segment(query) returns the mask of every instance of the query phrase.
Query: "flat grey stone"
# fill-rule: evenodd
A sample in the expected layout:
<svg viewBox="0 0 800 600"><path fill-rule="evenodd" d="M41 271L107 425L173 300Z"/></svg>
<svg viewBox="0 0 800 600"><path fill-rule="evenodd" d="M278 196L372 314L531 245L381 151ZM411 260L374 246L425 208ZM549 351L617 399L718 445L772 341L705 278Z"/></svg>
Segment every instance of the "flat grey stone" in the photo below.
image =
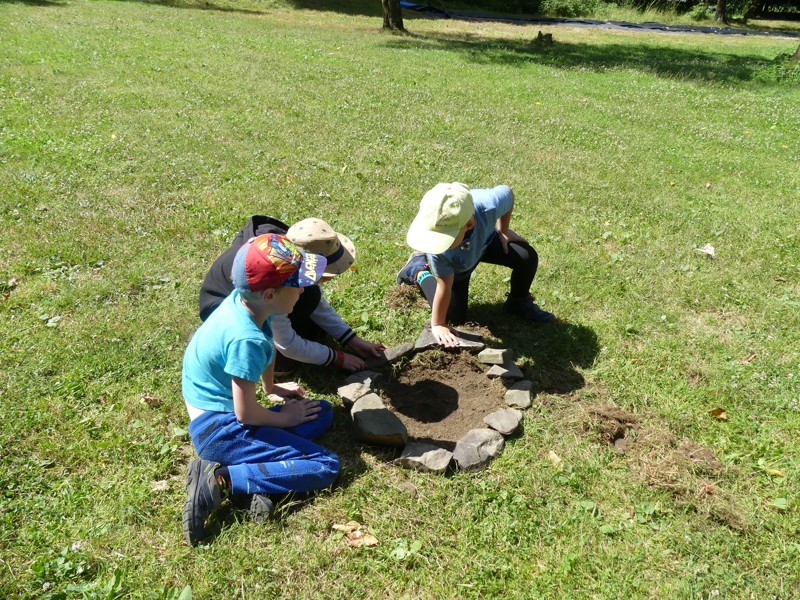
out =
<svg viewBox="0 0 800 600"><path fill-rule="evenodd" d="M370 393L371 389L369 386L359 382L355 382L339 387L337 392L343 403L348 409L360 398Z"/></svg>
<svg viewBox="0 0 800 600"><path fill-rule="evenodd" d="M501 365L512 360L512 351L509 349L504 349L486 348L480 352L477 356L478 361L484 364Z"/></svg>
<svg viewBox="0 0 800 600"><path fill-rule="evenodd" d="M401 455L397 460L400 465L406 468L427 472L440 473L444 473L447 469L453 457L453 453L447 450L431 444L415 442L410 442L404 449Z"/></svg>
<svg viewBox="0 0 800 600"><path fill-rule="evenodd" d="M382 375L377 372L369 370L353 373L345 379L346 384L355 383L361 383L369 387L371 387L373 383L377 383L381 379Z"/></svg>
<svg viewBox="0 0 800 600"><path fill-rule="evenodd" d="M476 471L484 469L492 459L496 457L503 449L505 442L503 436L495 430L486 428L471 430L457 442L453 455L456 462L461 469L471 471Z"/></svg>
<svg viewBox="0 0 800 600"><path fill-rule="evenodd" d="M388 409L378 394L370 393L356 400L351 410L351 414L358 438L364 441L385 446L404 447L408 439L408 435L406 427L394 413Z"/></svg>
<svg viewBox="0 0 800 600"><path fill-rule="evenodd" d="M506 436L510 435L517 429L522 418L522 412L516 409L512 408L510 409L500 409L484 417L483 421L493 429Z"/></svg>
<svg viewBox="0 0 800 600"><path fill-rule="evenodd" d="M478 352L486 347L481 336L476 333L460 330L455 330L459 343L458 347L467 349ZM431 329L429 321L423 328L414 345L414 350L421 350L440 345L433 335Z"/></svg>
<svg viewBox="0 0 800 600"><path fill-rule="evenodd" d="M530 407L532 404L532 396L531 392L532 386L532 382L528 380L522 380L514 384L506 393L504 399L508 406L525 409Z"/></svg>
<svg viewBox="0 0 800 600"><path fill-rule="evenodd" d="M364 360L368 369L376 369L395 362L401 358L414 350L414 343L408 342L382 351L378 357L370 356Z"/></svg>
<svg viewBox="0 0 800 600"><path fill-rule="evenodd" d="M502 365L493 365L486 375L490 378L495 378L499 377L505 379L523 379L524 375L517 365L512 362L508 362Z"/></svg>

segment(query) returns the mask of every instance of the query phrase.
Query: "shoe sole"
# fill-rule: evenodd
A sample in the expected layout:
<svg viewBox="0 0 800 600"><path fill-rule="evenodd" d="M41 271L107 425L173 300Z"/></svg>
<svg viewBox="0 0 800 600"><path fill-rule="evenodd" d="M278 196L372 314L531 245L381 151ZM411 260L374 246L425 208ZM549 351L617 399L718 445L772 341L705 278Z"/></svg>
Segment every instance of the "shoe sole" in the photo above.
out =
<svg viewBox="0 0 800 600"><path fill-rule="evenodd" d="M251 501L248 513L250 519L255 523L262 524L271 519L275 511L274 502L268 498L259 498L258 495L254 495Z"/></svg>
<svg viewBox="0 0 800 600"><path fill-rule="evenodd" d="M190 464L187 473L187 499L182 512L182 527L185 539L189 545L193 545L201 541L205 538L205 534L203 524L200 525L201 535L198 536L195 530L196 522L195 508L196 504L200 477L200 471L202 464L200 460L193 460Z"/></svg>

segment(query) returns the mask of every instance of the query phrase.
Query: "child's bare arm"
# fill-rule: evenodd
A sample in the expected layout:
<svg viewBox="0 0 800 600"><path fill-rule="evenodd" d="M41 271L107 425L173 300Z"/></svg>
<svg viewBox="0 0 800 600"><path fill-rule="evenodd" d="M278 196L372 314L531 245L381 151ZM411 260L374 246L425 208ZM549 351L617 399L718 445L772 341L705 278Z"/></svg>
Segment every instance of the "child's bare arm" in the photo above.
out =
<svg viewBox="0 0 800 600"><path fill-rule="evenodd" d="M234 411L238 420L246 425L277 427L275 428L289 428L316 419L320 409L318 401L304 398L285 402L280 411L270 411L257 401L256 392L256 382L252 382L236 377L232 377L232 384Z"/></svg>
<svg viewBox="0 0 800 600"><path fill-rule="evenodd" d="M275 364L277 356L277 351L273 359L267 368L262 374L261 378L262 386L262 390L265 395L271 394L274 386L274 374Z"/></svg>
<svg viewBox="0 0 800 600"><path fill-rule="evenodd" d="M504 251L507 255L508 251L508 244L511 242L526 242L525 238L524 238L509 228L514 206L513 191L512 192L512 202L511 207L507 212L497 219L496 225L496 229Z"/></svg>
<svg viewBox="0 0 800 600"><path fill-rule="evenodd" d="M447 313L449 306L454 278L454 274L444 277L434 276L437 284L432 305L431 328L432 333L437 341L447 347L453 347L458 346L458 340L451 329L446 325Z"/></svg>

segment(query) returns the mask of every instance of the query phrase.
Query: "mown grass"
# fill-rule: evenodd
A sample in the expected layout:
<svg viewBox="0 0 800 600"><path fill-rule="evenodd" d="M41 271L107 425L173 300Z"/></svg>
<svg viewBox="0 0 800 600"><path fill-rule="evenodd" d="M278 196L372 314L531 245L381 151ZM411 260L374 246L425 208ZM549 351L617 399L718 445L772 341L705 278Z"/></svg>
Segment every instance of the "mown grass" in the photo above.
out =
<svg viewBox="0 0 800 600"><path fill-rule="evenodd" d="M119 596L174 597L189 584L196 595L255 597L790 597L800 594L798 487L800 243L799 90L768 76L771 59L796 47L796 40L670 36L548 27L557 42L547 49L530 44L539 28L413 19L412 36L383 35L374 16L297 10L257 2L194 3L76 2L0 3L0 107L2 428L0 432L0 534L3 596L101 596L103 585ZM276 523L261 528L228 511L218 535L207 547L186 548L180 534L184 468L191 453L179 383L182 352L196 325L196 292L207 267L251 213L268 213L290 222L316 214L351 236L359 249L359 270L329 284L327 297L364 336L393 344L412 339L428 315L422 310L387 308L386 296L405 257L404 235L422 192L443 179L478 185L509 183L518 197L512 226L536 245L542 261L534 292L563 322L551 328L524 328L499 313L508 274L488 266L473 277L473 317L514 349L537 387L537 409L527 414L523 431L485 473L434 477L395 469L391 452L360 446L351 439L342 410L325 442L343 457L340 483ZM712 475L685 469L673 486L660 484L634 456L616 454L584 417L584 407L611 404L637 415L645 429L669 432L710 449L726 468ZM374 549L350 549L330 525L354 519L381 541ZM337 383L325 374L304 371L305 385L330 398ZM695 250L708 242L717 248L715 260ZM727 422L708 415L717 406L727 410Z"/></svg>

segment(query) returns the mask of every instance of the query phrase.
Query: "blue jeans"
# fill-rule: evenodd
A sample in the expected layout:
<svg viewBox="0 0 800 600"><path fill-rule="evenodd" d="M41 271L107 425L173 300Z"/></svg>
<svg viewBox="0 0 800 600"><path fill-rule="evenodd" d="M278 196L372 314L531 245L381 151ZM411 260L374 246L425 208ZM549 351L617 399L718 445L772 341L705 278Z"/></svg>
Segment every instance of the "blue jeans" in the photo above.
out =
<svg viewBox="0 0 800 600"><path fill-rule="evenodd" d="M312 441L330 428L333 416L332 408L329 402L320 400L322 410L315 420L287 429L244 425L237 420L234 413L207 411L190 423L189 430L194 446L200 458L227 466L230 474L232 494L278 494L292 492L305 492L330 486L338 476L340 466L338 456Z"/></svg>

